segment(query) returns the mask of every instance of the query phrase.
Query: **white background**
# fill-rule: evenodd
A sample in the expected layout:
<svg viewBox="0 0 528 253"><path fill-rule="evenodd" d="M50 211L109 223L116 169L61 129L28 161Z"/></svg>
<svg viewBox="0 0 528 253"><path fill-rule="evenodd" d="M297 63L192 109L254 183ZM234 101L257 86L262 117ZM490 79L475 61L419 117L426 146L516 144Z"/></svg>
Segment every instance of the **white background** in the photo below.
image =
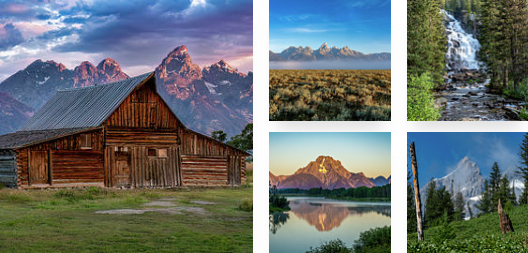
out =
<svg viewBox="0 0 528 253"><path fill-rule="evenodd" d="M406 113L406 1L400 0L392 0L392 30L391 34L392 72L391 85L392 89L391 122L268 122L269 68L269 0L254 0L254 60L253 64L254 78L254 211L254 252L269 252L268 204L266 200L268 196L269 146L269 132L391 132L391 180L392 204L391 208L392 232L392 252L406 252L406 204L407 132L527 132L527 122L406 122ZM321 4L332 4L332 1L321 1Z"/></svg>

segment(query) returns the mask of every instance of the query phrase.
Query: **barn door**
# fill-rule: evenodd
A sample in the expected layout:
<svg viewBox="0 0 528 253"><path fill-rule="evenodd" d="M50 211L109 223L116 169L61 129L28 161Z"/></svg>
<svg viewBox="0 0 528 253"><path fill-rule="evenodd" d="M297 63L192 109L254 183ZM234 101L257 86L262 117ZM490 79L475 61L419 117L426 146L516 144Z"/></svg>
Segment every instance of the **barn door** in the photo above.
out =
<svg viewBox="0 0 528 253"><path fill-rule="evenodd" d="M240 185L241 183L241 158L237 156L230 156L229 158L228 167L229 165L228 174L228 181L230 185Z"/></svg>
<svg viewBox="0 0 528 253"><path fill-rule="evenodd" d="M115 163L114 181L113 185L117 187L130 187L131 180L130 175L130 163L131 161L129 152L116 151L115 156Z"/></svg>
<svg viewBox="0 0 528 253"><path fill-rule="evenodd" d="M29 170L30 184L49 184L50 175L49 172L49 166L48 151L30 151Z"/></svg>

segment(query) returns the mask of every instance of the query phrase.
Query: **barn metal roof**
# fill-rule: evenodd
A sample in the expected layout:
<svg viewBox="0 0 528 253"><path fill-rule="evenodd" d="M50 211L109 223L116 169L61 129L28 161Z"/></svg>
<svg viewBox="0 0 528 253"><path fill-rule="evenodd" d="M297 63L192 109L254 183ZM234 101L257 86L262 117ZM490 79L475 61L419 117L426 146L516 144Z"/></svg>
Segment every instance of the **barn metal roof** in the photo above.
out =
<svg viewBox="0 0 528 253"><path fill-rule="evenodd" d="M8 149L19 148L55 139L67 136L74 134L88 131L93 130L99 128L69 128L67 129L38 130L30 131L20 131L13 133L0 136L0 149Z"/></svg>
<svg viewBox="0 0 528 253"><path fill-rule="evenodd" d="M103 123L118 107L132 91L151 76L153 76L153 71L145 74L113 83L83 88L64 90L58 91L19 131L49 130L54 129L97 127Z"/></svg>

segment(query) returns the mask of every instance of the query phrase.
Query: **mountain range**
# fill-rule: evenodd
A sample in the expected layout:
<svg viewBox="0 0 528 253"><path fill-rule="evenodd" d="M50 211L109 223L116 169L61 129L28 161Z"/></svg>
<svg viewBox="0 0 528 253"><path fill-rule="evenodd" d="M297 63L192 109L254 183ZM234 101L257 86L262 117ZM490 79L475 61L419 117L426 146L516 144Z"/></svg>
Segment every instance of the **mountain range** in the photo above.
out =
<svg viewBox="0 0 528 253"><path fill-rule="evenodd" d="M350 188L355 188L363 186L371 188L370 187L385 185L384 182L389 182L391 176L387 179L381 176L376 178L376 183L365 176L363 172L357 173L350 172L341 164L340 160L336 160L329 156L319 156L315 161L311 161L306 167L298 169L294 174L288 176L284 175L275 176L270 170L269 175L269 180L272 185L276 185L278 189L293 188L303 189L320 188L327 189Z"/></svg>
<svg viewBox="0 0 528 253"><path fill-rule="evenodd" d="M158 92L168 103L171 108L187 127L209 135L213 130L222 130L231 136L239 134L246 124L252 122L252 105L253 77L252 72L245 74L233 68L225 61L221 60L209 66L202 68L193 62L186 46L178 46L166 56L155 70ZM47 61L37 60L0 83L0 119L3 119L0 130L0 134L13 132L26 122L33 113L37 110L59 90L73 88L104 84L129 78L127 74L122 71L120 65L111 58L106 58L96 66L86 60L73 69L68 69L62 64L51 60Z"/></svg>
<svg viewBox="0 0 528 253"><path fill-rule="evenodd" d="M485 189L484 186L485 178L481 175L480 167L467 156L461 159L453 171L447 175L441 178L434 178L426 184L420 190L421 200L424 205L427 198L426 194L426 190L433 180L436 184L436 190L444 187L451 193L455 194L460 191L466 203L465 208L466 217L469 217L468 204L475 216L480 211L475 207ZM517 197L519 197L524 187L519 175L515 173L515 169L511 169L504 172L502 176L507 175L510 182L510 187L515 186L515 192Z"/></svg>
<svg viewBox="0 0 528 253"><path fill-rule="evenodd" d="M342 48L337 48L336 46L330 47L325 42L320 48L314 50L309 46L303 47L301 46L297 47L291 46L279 53L276 53L270 50L269 53L269 61L327 61L340 60L344 61L355 60L382 61L391 61L391 53L385 52L381 53L365 54L351 49L346 46Z"/></svg>

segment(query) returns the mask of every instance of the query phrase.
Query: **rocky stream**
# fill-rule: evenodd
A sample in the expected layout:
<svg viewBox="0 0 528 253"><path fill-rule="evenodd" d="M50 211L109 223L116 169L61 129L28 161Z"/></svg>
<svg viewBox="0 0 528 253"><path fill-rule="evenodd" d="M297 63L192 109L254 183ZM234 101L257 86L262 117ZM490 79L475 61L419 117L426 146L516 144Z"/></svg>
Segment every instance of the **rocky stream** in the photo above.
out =
<svg viewBox="0 0 528 253"><path fill-rule="evenodd" d="M523 102L515 99L505 98L500 95L495 94L486 86L490 82L483 68L483 64L477 60L477 53L480 48L479 41L470 34L466 33L459 22L452 15L447 12L443 11L445 25L448 42L448 49L446 55L447 67L447 75L444 76L445 84L436 95L435 104L435 108L444 108L441 112L440 121L491 121L522 120L519 116L519 109Z"/></svg>

